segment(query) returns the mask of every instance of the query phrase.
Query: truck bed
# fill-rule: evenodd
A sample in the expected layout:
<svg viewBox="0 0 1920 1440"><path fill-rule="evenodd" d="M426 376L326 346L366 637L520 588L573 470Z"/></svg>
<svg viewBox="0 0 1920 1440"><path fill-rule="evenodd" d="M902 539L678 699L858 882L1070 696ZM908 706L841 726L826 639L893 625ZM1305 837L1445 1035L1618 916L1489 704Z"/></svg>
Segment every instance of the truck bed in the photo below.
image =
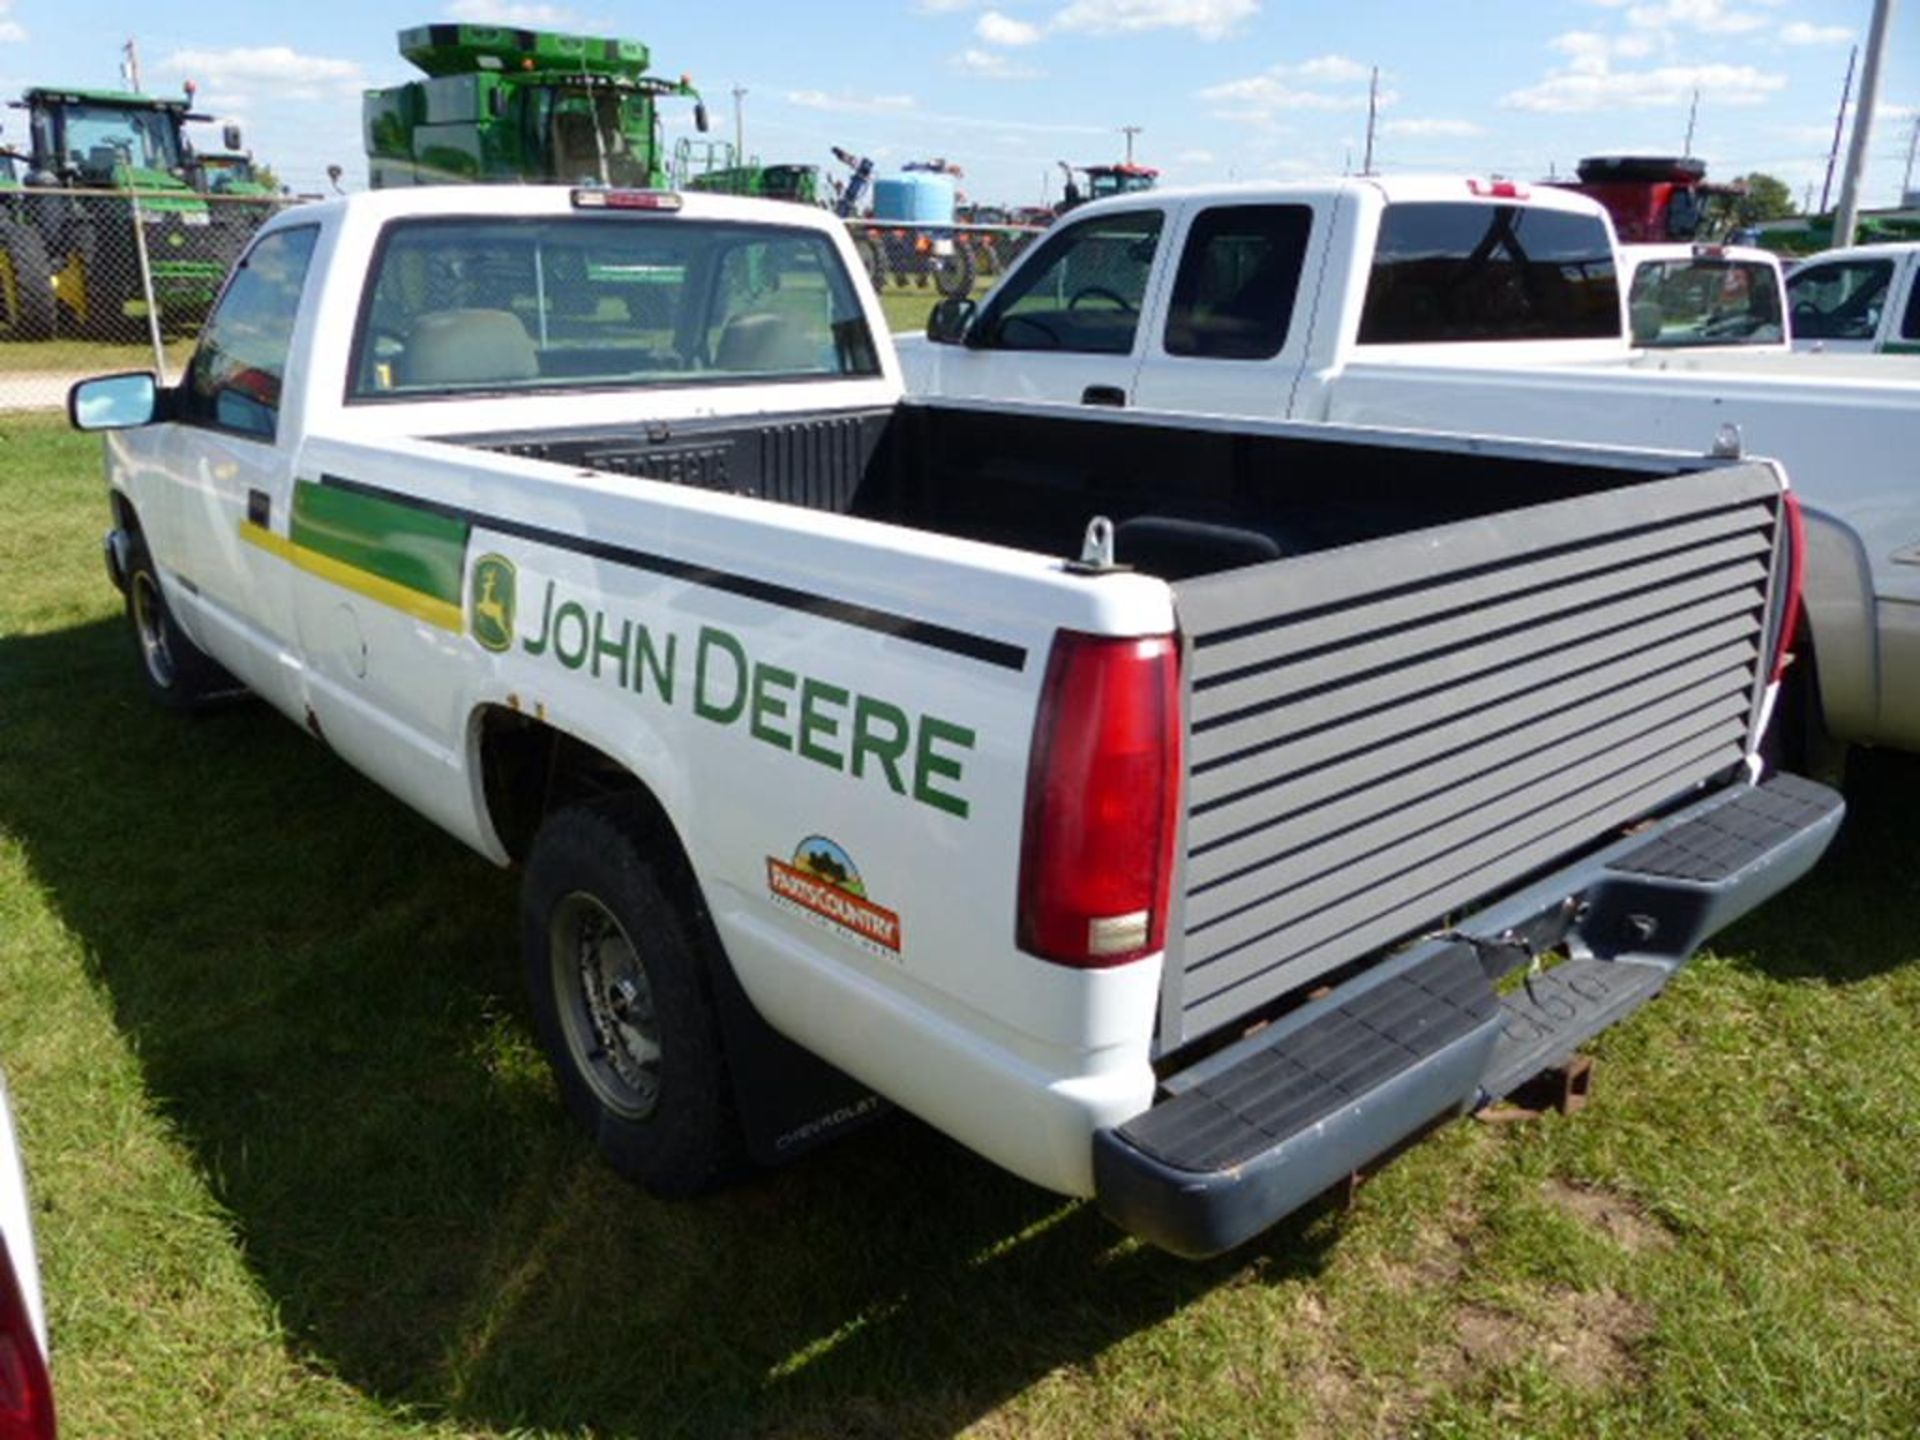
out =
<svg viewBox="0 0 1920 1440"><path fill-rule="evenodd" d="M1694 460L1683 475L1642 455L1273 424L1061 413L1046 407L905 404L896 410L469 438L463 443L558 463L739 493L1072 558L1094 515L1117 522L1117 561L1172 581L1186 647L1188 777L1183 849L1157 1045L1163 1055L1208 1037L1564 857L1571 836L1584 843L1676 803L1737 768L1747 754L1766 677L1764 647L1780 489L1767 466Z"/></svg>

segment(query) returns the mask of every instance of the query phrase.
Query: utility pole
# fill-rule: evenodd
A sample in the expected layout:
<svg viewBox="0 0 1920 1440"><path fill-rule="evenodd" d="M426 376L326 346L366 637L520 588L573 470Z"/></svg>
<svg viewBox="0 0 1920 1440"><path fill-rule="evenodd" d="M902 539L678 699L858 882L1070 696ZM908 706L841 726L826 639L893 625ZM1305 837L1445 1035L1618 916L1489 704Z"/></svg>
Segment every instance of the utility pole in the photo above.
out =
<svg viewBox="0 0 1920 1440"><path fill-rule="evenodd" d="M735 131L734 142L736 164L746 164L746 153L744 145L743 109L742 103L749 90L737 84L731 90L734 106Z"/></svg>
<svg viewBox="0 0 1920 1440"><path fill-rule="evenodd" d="M1373 164L1377 114L1378 80L1378 67L1374 66L1371 72L1368 111L1368 118L1362 175L1373 175Z"/></svg>
<svg viewBox="0 0 1920 1440"><path fill-rule="evenodd" d="M1909 203L1908 198L1913 192L1912 183L1916 156L1916 152L1920 150L1920 114L1916 114L1911 130L1901 190L1900 203L1903 207Z"/></svg>
<svg viewBox="0 0 1920 1440"><path fill-rule="evenodd" d="M1848 154L1835 214L1830 244L1835 247L1851 245L1854 239L1860 203L1860 186L1864 175L1872 126L1876 108L1887 34L1890 29L1894 0L1876 0L1867 42L1867 50Z"/></svg>
<svg viewBox="0 0 1920 1440"><path fill-rule="evenodd" d="M1143 127L1136 125L1121 126L1121 130L1125 137L1125 157L1127 165L1132 166L1134 155L1134 137L1142 131Z"/></svg>
<svg viewBox="0 0 1920 1440"><path fill-rule="evenodd" d="M1700 97L1700 90L1696 87L1693 91L1685 140L1683 145L1682 154L1689 157L1693 156L1693 148Z"/></svg>
<svg viewBox="0 0 1920 1440"><path fill-rule="evenodd" d="M1825 213L1828 208L1834 171L1841 143L1847 109L1851 97L1853 80L1858 59L1858 45L1851 49L1840 105L1836 115L1833 140L1830 148L1825 175L1821 191L1819 213Z"/></svg>
<svg viewBox="0 0 1920 1440"><path fill-rule="evenodd" d="M123 47L123 56L122 71L131 90L137 93L142 90L139 57L136 38L129 36Z"/></svg>

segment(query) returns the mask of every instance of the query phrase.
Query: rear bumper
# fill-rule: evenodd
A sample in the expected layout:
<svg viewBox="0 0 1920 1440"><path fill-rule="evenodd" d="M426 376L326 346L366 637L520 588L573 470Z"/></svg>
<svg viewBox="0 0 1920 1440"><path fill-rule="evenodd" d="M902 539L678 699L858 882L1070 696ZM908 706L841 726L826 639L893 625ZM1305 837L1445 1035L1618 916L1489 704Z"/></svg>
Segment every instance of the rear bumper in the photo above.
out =
<svg viewBox="0 0 1920 1440"><path fill-rule="evenodd" d="M1168 1079L1151 1109L1094 1137L1095 1194L1106 1213L1128 1230L1176 1254L1201 1257L1231 1249L1436 1120L1487 1105L1654 998L1702 942L1805 874L1830 844L1845 810L1837 793L1797 777L1780 776L1762 786L1723 790L1476 913L1458 932L1412 946L1262 1030ZM1562 944L1570 958L1502 997L1493 986L1540 944Z"/></svg>

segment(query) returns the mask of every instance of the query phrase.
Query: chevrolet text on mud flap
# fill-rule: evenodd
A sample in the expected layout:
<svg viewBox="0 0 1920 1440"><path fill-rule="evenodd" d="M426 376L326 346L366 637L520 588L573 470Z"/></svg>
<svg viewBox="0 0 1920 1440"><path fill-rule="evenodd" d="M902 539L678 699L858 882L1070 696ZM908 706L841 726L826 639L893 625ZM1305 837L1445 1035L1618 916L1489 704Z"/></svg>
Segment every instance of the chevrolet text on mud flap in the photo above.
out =
<svg viewBox="0 0 1920 1440"><path fill-rule="evenodd" d="M1652 998L1702 940L1810 867L1841 816L1831 791L1763 771L1757 752L1797 599L1792 498L1769 463L1016 404L903 403L882 318L830 216L713 196L593 204L534 188L387 192L298 208L267 224L228 284L181 386L110 376L75 388L75 423L109 433L110 562L149 688L180 708L248 689L468 846L522 871L519 940L535 1021L567 1104L615 1167L660 1193L688 1193L805 1149L896 1103L1036 1184L1097 1199L1122 1226L1186 1255L1227 1249L1437 1118L1488 1103ZM1553 962L1504 997L1498 982L1542 953Z"/></svg>

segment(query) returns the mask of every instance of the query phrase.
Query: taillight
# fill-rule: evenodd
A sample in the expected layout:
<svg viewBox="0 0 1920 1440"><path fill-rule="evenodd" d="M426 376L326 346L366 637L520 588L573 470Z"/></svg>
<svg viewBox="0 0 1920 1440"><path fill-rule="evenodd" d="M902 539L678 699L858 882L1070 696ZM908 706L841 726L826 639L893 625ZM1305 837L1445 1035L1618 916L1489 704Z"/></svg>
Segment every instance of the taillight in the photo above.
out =
<svg viewBox="0 0 1920 1440"><path fill-rule="evenodd" d="M1780 681L1791 659L1791 648L1796 637L1802 601L1806 546L1804 518L1798 497L1792 490L1783 492L1783 515L1786 523L1789 552L1787 568L1785 602L1774 653L1771 678L1775 682Z"/></svg>
<svg viewBox="0 0 1920 1440"><path fill-rule="evenodd" d="M1177 647L1173 636L1118 639L1063 632L1055 639L1038 711L1027 793L1021 861L1018 943L1026 952L1057 963L1086 968L1120 965L1164 948L1181 759Z"/></svg>
<svg viewBox="0 0 1920 1440"><path fill-rule="evenodd" d="M0 1440L52 1440L55 1435L54 1403L48 1370L4 1243L0 1241Z"/></svg>

